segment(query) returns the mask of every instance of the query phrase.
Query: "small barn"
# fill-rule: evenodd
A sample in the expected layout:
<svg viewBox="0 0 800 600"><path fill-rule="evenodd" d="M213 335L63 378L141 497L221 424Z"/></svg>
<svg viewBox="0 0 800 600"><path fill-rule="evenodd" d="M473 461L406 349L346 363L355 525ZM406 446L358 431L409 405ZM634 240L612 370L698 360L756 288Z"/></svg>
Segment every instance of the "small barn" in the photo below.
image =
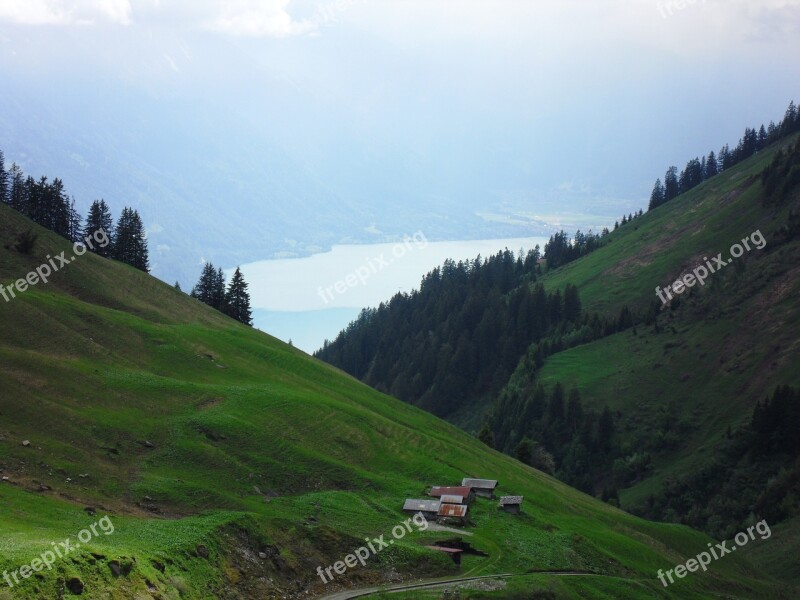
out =
<svg viewBox="0 0 800 600"><path fill-rule="evenodd" d="M443 504L464 504L464 497L457 495L442 495L439 501Z"/></svg>
<svg viewBox="0 0 800 600"><path fill-rule="evenodd" d="M480 497L492 499L495 497L495 491L499 484L497 480L480 479L464 478L462 481L462 486L472 488L477 496Z"/></svg>
<svg viewBox="0 0 800 600"><path fill-rule="evenodd" d="M415 514L418 513L422 513L425 518L429 520L433 520L437 518L441 502L437 500L406 499L402 511Z"/></svg>
<svg viewBox="0 0 800 600"><path fill-rule="evenodd" d="M475 494L474 490L469 487L453 487L433 486L429 495L436 498L440 498L443 496L461 496L466 503L470 503L474 500Z"/></svg>
<svg viewBox="0 0 800 600"><path fill-rule="evenodd" d="M514 514L519 514L521 511L521 505L523 500L523 496L503 496L500 500L498 508L506 512Z"/></svg>
<svg viewBox="0 0 800 600"><path fill-rule="evenodd" d="M441 504L437 516L439 522L455 521L462 525L466 525L467 519L468 505L445 504Z"/></svg>

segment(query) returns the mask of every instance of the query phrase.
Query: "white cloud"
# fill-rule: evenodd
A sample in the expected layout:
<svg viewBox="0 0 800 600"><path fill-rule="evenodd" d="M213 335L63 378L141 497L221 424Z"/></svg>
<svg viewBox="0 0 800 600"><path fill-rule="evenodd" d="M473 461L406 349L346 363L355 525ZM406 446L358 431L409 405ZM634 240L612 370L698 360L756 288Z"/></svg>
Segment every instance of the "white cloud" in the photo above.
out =
<svg viewBox="0 0 800 600"><path fill-rule="evenodd" d="M214 15L201 23L201 27L205 29L235 36L260 37L286 37L309 32L316 27L311 21L295 21L288 11L290 0L227 0L218 2Z"/></svg>
<svg viewBox="0 0 800 600"><path fill-rule="evenodd" d="M103 21L128 25L131 20L131 6L129 0L1 0L0 5L0 20L25 25L52 25L91 24L99 21Z"/></svg>

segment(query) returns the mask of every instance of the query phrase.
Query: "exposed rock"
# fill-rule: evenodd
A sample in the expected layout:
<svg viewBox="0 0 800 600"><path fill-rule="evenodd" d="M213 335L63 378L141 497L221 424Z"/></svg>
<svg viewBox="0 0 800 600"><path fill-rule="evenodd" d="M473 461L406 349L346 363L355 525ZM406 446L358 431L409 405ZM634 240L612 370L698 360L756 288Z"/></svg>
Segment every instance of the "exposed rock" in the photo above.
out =
<svg viewBox="0 0 800 600"><path fill-rule="evenodd" d="M25 440L22 442L22 446L26 447L30 447L31 446L31 442L29 440Z"/></svg>
<svg viewBox="0 0 800 600"><path fill-rule="evenodd" d="M74 595L81 595L84 590L84 584L78 577L73 577L66 581L66 586L69 591Z"/></svg>

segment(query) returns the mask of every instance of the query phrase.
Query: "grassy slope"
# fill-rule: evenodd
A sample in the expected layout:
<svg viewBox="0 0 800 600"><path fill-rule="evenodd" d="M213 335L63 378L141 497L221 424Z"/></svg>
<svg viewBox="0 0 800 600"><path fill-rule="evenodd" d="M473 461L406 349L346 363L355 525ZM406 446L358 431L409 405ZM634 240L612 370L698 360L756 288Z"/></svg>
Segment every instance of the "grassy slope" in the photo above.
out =
<svg viewBox="0 0 800 600"><path fill-rule="evenodd" d="M603 504L483 446L453 426L377 392L265 334L240 326L158 281L126 266L89 255L77 259L51 280L0 306L0 468L9 481L0 484L0 571L17 568L106 513L113 515L116 533L97 538L55 567L10 592L0 584L0 598L58 597L65 578L81 576L90 598L235 598L306 597L325 592L314 572L317 566L331 564L359 545L363 536L386 534L404 518L398 509L405 496L421 496L430 483L459 481L462 475L499 477L505 491L526 495L525 516L517 518L497 513L487 501L476 506L473 545L491 554L487 559L468 558L463 569L475 574L537 570L581 570L600 574L579 583L555 583L566 597L661 597L706 598L714 591L741 598L776 597L782 590L750 566L744 553L721 560L708 574L691 576L664 593L654 576L656 569L669 568L705 548L706 536L682 527L647 523ZM0 205L0 281L6 283L25 274L69 245ZM450 562L420 545L447 535L429 532L410 536L382 554L370 569L353 569L347 585L381 581L388 575L445 575L455 572ZM4 247L16 234L32 226L40 235L31 257ZM107 564L112 558L132 567L129 575L114 579ZM545 576L522 588L552 585ZM87 505L98 509L95 519L83 512ZM200 544L210 551L207 559L197 554Z"/></svg>
<svg viewBox="0 0 800 600"><path fill-rule="evenodd" d="M774 249L770 244L775 229L785 223L789 205L778 211L763 207L759 174L772 159L777 148L770 149L613 233L611 245L545 276L545 285L551 289L571 283L578 285L585 308L616 314L623 305L642 308L655 297L655 286L665 286L679 275L721 251L726 259L730 246L759 229L767 239L766 249L745 254L738 262L711 276L706 285L714 295L711 309L699 310L705 290L696 287L694 299L682 296L684 308L668 316L670 325L659 333L644 327L557 354L548 360L540 375L548 386L557 381L578 387L585 402L598 407L608 405L626 415L628 429L655 434L667 419L684 422L691 431L678 448L658 460L654 474L622 494L623 505L634 505L658 490L666 477L680 474L704 462L728 426L735 427L749 419L756 402L769 395L778 383L800 385L798 333L800 329L800 306L796 300L800 291L800 244L794 242Z"/></svg>

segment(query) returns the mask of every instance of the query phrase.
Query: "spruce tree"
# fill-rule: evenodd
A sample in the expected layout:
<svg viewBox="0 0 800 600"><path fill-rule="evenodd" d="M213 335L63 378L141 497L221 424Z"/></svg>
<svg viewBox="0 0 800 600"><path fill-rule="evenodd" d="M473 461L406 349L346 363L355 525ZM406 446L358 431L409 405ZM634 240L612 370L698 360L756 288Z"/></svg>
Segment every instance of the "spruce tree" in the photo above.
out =
<svg viewBox="0 0 800 600"><path fill-rule="evenodd" d="M28 214L28 188L26 185L23 173L19 166L14 162L8 172L9 178L9 203L11 207L23 214Z"/></svg>
<svg viewBox="0 0 800 600"><path fill-rule="evenodd" d="M680 191L680 185L678 177L678 170L676 166L671 166L666 173L664 185L665 189L665 202L669 201L679 195Z"/></svg>
<svg viewBox="0 0 800 600"><path fill-rule="evenodd" d="M149 255L143 223L137 211L125 206L114 231L113 257L118 260L145 272L149 272Z"/></svg>
<svg viewBox="0 0 800 600"><path fill-rule="evenodd" d="M250 296L248 292L248 286L238 266L228 287L225 299L225 313L229 316L249 326L252 326L252 313L250 305Z"/></svg>
<svg viewBox="0 0 800 600"><path fill-rule="evenodd" d="M81 218L79 212L77 211L75 198L73 196L69 208L69 239L73 242L77 242L81 241L81 235L82 231L81 224Z"/></svg>
<svg viewBox="0 0 800 600"><path fill-rule="evenodd" d="M719 169L717 159L714 151L711 151L708 156L706 162L706 178L710 178L715 176L719 173Z"/></svg>
<svg viewBox="0 0 800 600"><path fill-rule="evenodd" d="M10 199L9 174L5 169L3 150L0 150L0 202L5 203L9 203Z"/></svg>
<svg viewBox="0 0 800 600"><path fill-rule="evenodd" d="M212 263L205 263L198 282L191 291L191 296L212 307L214 302L215 291L217 287L217 271Z"/></svg>
<svg viewBox="0 0 800 600"><path fill-rule="evenodd" d="M219 268L215 275L212 302L212 306L221 312L225 312L226 303L225 277L222 268Z"/></svg>
<svg viewBox="0 0 800 600"><path fill-rule="evenodd" d="M93 201L89 210L83 232L84 239L93 237L98 231L104 231L110 240L113 233L113 218L107 205L103 199ZM103 249L96 244L92 251L106 258L111 257L113 250L113 241Z"/></svg>

